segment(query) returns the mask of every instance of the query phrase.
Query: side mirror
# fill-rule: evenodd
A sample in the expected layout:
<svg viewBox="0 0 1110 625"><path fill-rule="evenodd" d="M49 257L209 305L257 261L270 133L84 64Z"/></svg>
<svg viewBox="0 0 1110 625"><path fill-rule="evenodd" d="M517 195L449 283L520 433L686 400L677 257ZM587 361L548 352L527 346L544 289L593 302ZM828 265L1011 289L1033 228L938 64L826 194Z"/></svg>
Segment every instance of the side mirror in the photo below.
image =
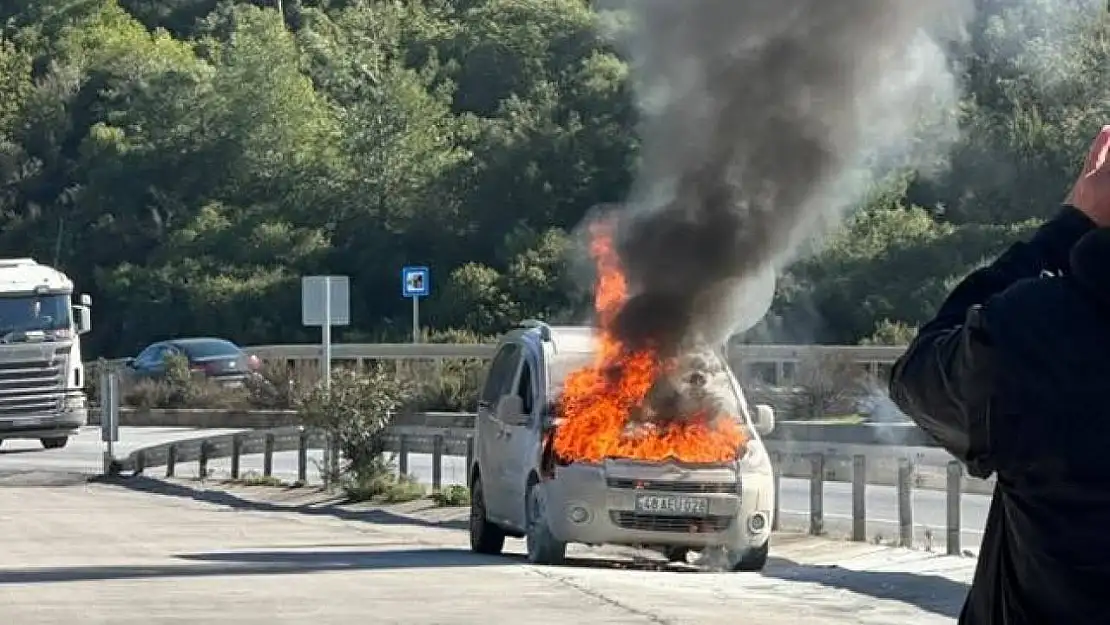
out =
<svg viewBox="0 0 1110 625"><path fill-rule="evenodd" d="M74 322L77 334L84 334L92 330L91 315L91 309L85 305L77 305L73 307Z"/></svg>
<svg viewBox="0 0 1110 625"><path fill-rule="evenodd" d="M519 426L526 425L530 420L531 415L525 414L523 408L523 399L517 395L507 395L502 397L498 404L497 415L498 419L507 425Z"/></svg>
<svg viewBox="0 0 1110 625"><path fill-rule="evenodd" d="M775 428L775 420L774 411L771 406L764 404L755 405L754 424L757 431L761 436L768 436Z"/></svg>
<svg viewBox="0 0 1110 625"><path fill-rule="evenodd" d="M78 297L80 305L87 307L92 307L92 299L90 295L86 294L82 294Z"/></svg>
<svg viewBox="0 0 1110 625"><path fill-rule="evenodd" d="M135 360L133 357L127 357L120 360L123 367L133 368Z"/></svg>

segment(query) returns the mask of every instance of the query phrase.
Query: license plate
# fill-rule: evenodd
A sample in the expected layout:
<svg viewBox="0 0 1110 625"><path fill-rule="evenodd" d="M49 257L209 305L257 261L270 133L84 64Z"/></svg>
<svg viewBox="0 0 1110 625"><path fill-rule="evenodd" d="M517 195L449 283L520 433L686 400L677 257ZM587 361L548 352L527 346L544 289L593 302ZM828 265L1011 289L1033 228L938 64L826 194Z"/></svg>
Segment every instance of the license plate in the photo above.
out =
<svg viewBox="0 0 1110 625"><path fill-rule="evenodd" d="M708 512L708 499L704 498L676 496L650 495L636 495L635 508L636 512L660 514L668 514L686 516L706 516Z"/></svg>

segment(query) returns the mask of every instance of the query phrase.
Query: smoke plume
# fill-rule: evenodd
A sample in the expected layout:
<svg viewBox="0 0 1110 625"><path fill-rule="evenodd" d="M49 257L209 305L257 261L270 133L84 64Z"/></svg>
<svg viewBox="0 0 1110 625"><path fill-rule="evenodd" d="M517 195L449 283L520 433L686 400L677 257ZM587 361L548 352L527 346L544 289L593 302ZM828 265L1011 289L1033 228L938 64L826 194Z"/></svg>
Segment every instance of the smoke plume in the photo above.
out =
<svg viewBox="0 0 1110 625"><path fill-rule="evenodd" d="M720 342L756 323L770 306L775 274L802 244L823 233L858 196L876 165L919 153L923 114L949 110L959 95L939 41L960 33L969 16L968 0L634 0L625 6L635 21L630 51L644 115L642 165L627 208L621 215L618 246L631 294L615 325L618 337L631 345L651 344L666 353L690 341Z"/></svg>

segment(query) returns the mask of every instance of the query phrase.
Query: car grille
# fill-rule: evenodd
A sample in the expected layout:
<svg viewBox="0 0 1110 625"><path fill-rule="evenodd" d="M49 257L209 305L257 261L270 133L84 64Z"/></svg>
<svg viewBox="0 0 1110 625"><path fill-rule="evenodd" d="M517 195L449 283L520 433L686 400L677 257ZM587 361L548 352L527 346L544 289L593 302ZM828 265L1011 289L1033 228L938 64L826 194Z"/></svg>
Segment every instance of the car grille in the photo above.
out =
<svg viewBox="0 0 1110 625"><path fill-rule="evenodd" d="M624 478L609 478L607 482L609 488L634 490L646 490L668 492L710 494L734 494L739 492L738 482L692 482L663 480L659 481L629 479Z"/></svg>
<svg viewBox="0 0 1110 625"><path fill-rule="evenodd" d="M49 360L39 359L16 362L0 362L0 419L42 415L56 412L60 407L64 392L66 379L66 358L69 347L64 347L46 353Z"/></svg>
<svg viewBox="0 0 1110 625"><path fill-rule="evenodd" d="M731 516L712 515L701 518L683 516L642 514L625 511L611 511L610 515L612 522L621 528L633 530L667 532L696 533L704 533L721 532L727 530L733 520Z"/></svg>

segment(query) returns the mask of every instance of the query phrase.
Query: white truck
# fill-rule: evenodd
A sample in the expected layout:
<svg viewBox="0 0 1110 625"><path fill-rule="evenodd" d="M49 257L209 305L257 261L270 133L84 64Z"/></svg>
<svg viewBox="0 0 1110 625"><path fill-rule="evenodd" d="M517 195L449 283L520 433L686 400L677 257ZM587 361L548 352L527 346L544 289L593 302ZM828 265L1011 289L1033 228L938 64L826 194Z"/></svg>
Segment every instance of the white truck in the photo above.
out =
<svg viewBox="0 0 1110 625"><path fill-rule="evenodd" d="M87 295L78 296L79 304L73 304L74 284L64 273L29 258L0 259L0 444L6 439L39 439L45 449L63 448L71 436L87 423L87 408L80 336L91 329L91 298Z"/></svg>

